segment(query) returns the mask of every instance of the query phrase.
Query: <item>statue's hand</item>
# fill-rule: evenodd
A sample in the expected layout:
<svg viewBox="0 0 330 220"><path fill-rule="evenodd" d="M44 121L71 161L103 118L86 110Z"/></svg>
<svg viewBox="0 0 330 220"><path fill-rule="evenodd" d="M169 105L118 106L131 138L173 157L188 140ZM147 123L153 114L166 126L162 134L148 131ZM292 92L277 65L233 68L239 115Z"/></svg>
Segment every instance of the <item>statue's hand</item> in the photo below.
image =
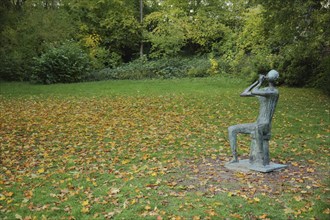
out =
<svg viewBox="0 0 330 220"><path fill-rule="evenodd" d="M265 80L265 76L263 75L259 75L259 77L258 81L261 83Z"/></svg>

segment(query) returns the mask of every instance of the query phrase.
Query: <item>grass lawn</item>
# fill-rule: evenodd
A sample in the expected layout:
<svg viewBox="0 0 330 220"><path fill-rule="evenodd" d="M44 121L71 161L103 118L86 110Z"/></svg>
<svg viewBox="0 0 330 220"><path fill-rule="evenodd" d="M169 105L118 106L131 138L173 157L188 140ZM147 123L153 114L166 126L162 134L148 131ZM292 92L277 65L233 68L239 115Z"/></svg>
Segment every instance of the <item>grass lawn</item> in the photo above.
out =
<svg viewBox="0 0 330 220"><path fill-rule="evenodd" d="M231 157L227 135L227 126L239 123L254 122L258 113L258 101L254 98L242 98L238 95L249 84L236 79L218 78L133 81L115 81L42 86L23 83L0 83L0 106L0 151L0 219L177 219L329 219L329 164L330 98L317 91L309 89L280 88L280 98L273 122L273 135L270 145L271 158L274 162L288 164L288 169L265 174L253 172L246 173L230 171L223 166ZM247 158L249 153L249 137L239 136L239 153L242 158Z"/></svg>

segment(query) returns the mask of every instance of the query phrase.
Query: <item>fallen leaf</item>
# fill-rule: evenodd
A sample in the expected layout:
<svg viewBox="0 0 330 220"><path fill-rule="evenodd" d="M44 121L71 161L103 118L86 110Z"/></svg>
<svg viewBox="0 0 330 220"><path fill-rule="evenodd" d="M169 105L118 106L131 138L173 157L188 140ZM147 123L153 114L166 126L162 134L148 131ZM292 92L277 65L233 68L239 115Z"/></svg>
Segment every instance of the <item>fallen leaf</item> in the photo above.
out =
<svg viewBox="0 0 330 220"><path fill-rule="evenodd" d="M264 214L258 217L260 219L266 219L268 215L266 214Z"/></svg>
<svg viewBox="0 0 330 220"><path fill-rule="evenodd" d="M111 188L109 192L109 194L114 195L119 193L120 191L120 189L116 188Z"/></svg>
<svg viewBox="0 0 330 220"><path fill-rule="evenodd" d="M285 208L284 210L285 214L290 214L295 213L293 212L295 211L290 208Z"/></svg>
<svg viewBox="0 0 330 220"><path fill-rule="evenodd" d="M21 220L23 219L21 215L17 214L15 214L15 218Z"/></svg>
<svg viewBox="0 0 330 220"><path fill-rule="evenodd" d="M82 213L88 213L90 211L88 207L83 207L81 210Z"/></svg>
<svg viewBox="0 0 330 220"><path fill-rule="evenodd" d="M40 174L45 172L45 169L44 168L40 168L40 170L39 168L37 172Z"/></svg>
<svg viewBox="0 0 330 220"><path fill-rule="evenodd" d="M325 214L329 215L330 213L330 208L325 209L322 213Z"/></svg>
<svg viewBox="0 0 330 220"><path fill-rule="evenodd" d="M5 194L4 192L5 196L10 197L15 193L12 192L5 192Z"/></svg>
<svg viewBox="0 0 330 220"><path fill-rule="evenodd" d="M82 206L86 206L90 203L88 202L90 201L86 200L82 202Z"/></svg>
<svg viewBox="0 0 330 220"><path fill-rule="evenodd" d="M0 201L7 199L6 198L4 195L0 194Z"/></svg>
<svg viewBox="0 0 330 220"><path fill-rule="evenodd" d="M236 213L232 214L230 214L230 217L238 219L243 219L242 216Z"/></svg>

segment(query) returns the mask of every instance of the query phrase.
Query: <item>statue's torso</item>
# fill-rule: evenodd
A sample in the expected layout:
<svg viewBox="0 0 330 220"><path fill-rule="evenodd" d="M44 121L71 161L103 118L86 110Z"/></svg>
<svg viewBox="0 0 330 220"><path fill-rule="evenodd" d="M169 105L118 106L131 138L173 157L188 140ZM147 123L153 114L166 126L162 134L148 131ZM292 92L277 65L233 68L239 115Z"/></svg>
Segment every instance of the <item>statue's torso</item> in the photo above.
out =
<svg viewBox="0 0 330 220"><path fill-rule="evenodd" d="M266 96L257 96L259 100L260 104L259 117L258 115L257 123L260 124L268 124L269 126L270 127L272 119L277 103L279 95L277 90L276 89L272 89L273 93L270 94ZM264 90L269 90L269 88L264 88Z"/></svg>

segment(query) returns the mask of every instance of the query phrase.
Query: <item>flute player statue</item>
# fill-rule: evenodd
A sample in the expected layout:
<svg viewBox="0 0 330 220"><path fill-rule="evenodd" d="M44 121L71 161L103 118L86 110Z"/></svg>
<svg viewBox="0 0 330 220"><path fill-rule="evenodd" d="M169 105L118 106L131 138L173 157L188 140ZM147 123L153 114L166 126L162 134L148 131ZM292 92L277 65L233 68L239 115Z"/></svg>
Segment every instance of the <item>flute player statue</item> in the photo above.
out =
<svg viewBox="0 0 330 220"><path fill-rule="evenodd" d="M259 115L256 122L252 123L233 125L228 128L230 145L233 156L233 158L227 165L228 168L242 168L242 167L263 172L267 172L287 166L283 165L270 163L269 152L269 142L271 135L271 124L279 96L279 92L274 85L280 74L275 70L270 70L266 76L260 75L258 80L251 85L241 93L241 97L249 97L254 96L258 98L260 103ZM250 134L252 139L251 141L250 156L249 160L239 161L237 151L237 134L239 133ZM260 88L266 79L269 83L268 87Z"/></svg>

